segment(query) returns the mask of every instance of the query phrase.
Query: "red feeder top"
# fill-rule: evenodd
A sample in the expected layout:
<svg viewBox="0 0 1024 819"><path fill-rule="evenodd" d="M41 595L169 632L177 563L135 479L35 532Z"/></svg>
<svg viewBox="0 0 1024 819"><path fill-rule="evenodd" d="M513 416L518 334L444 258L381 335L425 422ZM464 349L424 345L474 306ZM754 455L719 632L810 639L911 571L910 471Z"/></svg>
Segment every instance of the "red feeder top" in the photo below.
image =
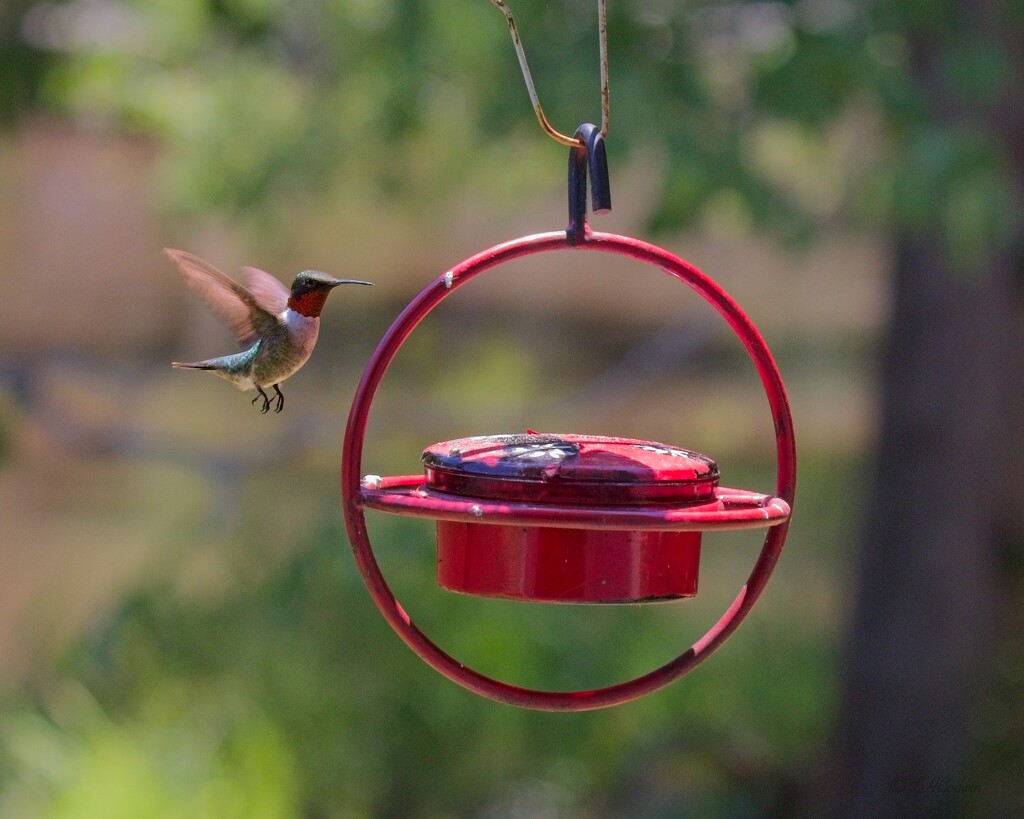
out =
<svg viewBox="0 0 1024 819"><path fill-rule="evenodd" d="M425 450L421 459L426 469L426 484L431 489L465 497L496 500L595 505L622 505L657 503L684 505L713 502L720 474L714 460L692 451L658 443L624 438L569 434L530 434L475 436L435 444Z"/></svg>

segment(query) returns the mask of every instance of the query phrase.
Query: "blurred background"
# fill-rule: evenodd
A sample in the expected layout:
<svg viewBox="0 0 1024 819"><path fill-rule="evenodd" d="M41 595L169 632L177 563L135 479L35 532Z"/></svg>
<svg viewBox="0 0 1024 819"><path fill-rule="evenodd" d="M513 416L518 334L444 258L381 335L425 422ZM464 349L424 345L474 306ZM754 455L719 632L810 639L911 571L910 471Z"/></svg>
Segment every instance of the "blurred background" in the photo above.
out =
<svg viewBox="0 0 1024 819"><path fill-rule="evenodd" d="M798 500L785 554L757 609L723 649L682 682L633 704L576 716L529 713L479 699L433 673L398 641L373 607L350 556L338 496L340 444L355 385L377 341L410 298L453 264L501 240L565 227L565 151L536 127L503 17L485 0L4 0L0 19L0 817L531 817L988 816L1024 814L1024 399L1021 280L1024 269L1024 4L1016 0L717 2L610 0L612 211L593 227L651 239L702 268L746 309L774 351L793 403L799 454ZM413 474L425 445L462 435L535 430L627 435L686 446L716 458L725 484L771 492L776 468L771 417L753 366L716 313L657 269L563 252L506 266L461 288L418 328L389 372L374 405L363 464L369 473ZM431 524L371 514L371 532L384 572L413 619L444 648L484 672L524 686L580 689L625 680L672 658L710 628L744 582L762 541L756 533L705 536L700 595L691 601L651 607L562 607L461 598L435 588ZM306 267L376 282L330 300L313 360L287 383L287 410L264 417L224 381L169 369L169 362L232 352L232 340L160 251L187 248L231 274L253 264L287 280ZM590 0L514 0L513 7L548 118L563 132L599 116L596 11Z"/></svg>

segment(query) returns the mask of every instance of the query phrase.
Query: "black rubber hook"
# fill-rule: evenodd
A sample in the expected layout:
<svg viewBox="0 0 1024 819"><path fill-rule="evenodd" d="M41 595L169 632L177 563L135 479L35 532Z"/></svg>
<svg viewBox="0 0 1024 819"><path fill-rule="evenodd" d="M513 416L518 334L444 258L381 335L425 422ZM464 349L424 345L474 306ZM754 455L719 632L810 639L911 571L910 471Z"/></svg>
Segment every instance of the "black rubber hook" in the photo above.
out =
<svg viewBox="0 0 1024 819"><path fill-rule="evenodd" d="M587 222L587 175L589 170L591 189L591 208L594 213L605 213L611 210L610 182L604 138L599 128L590 122L578 126L574 136L582 145L570 147L568 171L568 191L569 225L566 231L567 241L571 246L585 241L589 229Z"/></svg>

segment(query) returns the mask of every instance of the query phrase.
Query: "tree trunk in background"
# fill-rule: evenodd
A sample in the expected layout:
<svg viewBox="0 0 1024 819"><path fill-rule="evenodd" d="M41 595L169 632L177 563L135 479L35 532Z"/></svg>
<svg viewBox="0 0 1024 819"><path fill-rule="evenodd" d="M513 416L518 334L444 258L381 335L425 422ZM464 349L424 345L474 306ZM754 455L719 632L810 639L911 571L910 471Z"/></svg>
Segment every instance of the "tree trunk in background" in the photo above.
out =
<svg viewBox="0 0 1024 819"><path fill-rule="evenodd" d="M895 303L882 387L885 395L874 491L859 562L856 603L844 661L843 698L838 740L837 777L827 795L838 817L952 816L968 805L982 815L1021 798L979 793L986 779L969 758L978 748L978 718L986 706L1000 720L999 698L992 700L993 652L999 629L1013 622L1001 561L1008 547L1020 549L1024 508L1021 486L1024 419L1021 412L1024 314L1020 300L1022 267L1021 238L991 250L985 263L972 272L952 271L940 234L898 235L894 250ZM956 97L945 85L944 53L936 43L912 43L915 76L938 125L953 128L969 123L1002 140L1017 163L1014 172L1017 193L1024 191L1024 127L1019 84L1008 81L1001 102L985 110ZM960 6L966 30L1017 57L1013 75L1020 78L1020 20L1001 20L999 3Z"/></svg>
<svg viewBox="0 0 1024 819"><path fill-rule="evenodd" d="M1007 471L1007 434L1019 434L1018 424L1008 425L1005 407L1012 311L1008 278L991 269L971 278L949 271L935 243L903 236L898 242L895 310L884 380L886 398L874 496L861 556L856 607L845 669L845 697L840 736L839 814L853 816L942 815L956 802L966 772L964 755L969 710L984 676L992 642L1000 489Z"/></svg>

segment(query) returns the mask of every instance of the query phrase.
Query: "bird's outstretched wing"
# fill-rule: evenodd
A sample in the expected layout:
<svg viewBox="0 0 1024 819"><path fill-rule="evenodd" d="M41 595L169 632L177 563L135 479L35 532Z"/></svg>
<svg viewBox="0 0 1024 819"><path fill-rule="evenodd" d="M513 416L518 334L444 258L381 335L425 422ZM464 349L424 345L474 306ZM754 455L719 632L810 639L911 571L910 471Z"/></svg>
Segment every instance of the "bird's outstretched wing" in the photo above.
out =
<svg viewBox="0 0 1024 819"><path fill-rule="evenodd" d="M268 329L277 324L277 317L258 301L254 294L205 261L187 252L165 248L165 253L175 262L188 284L199 292L218 316L228 324L241 346L246 347L251 345Z"/></svg>
<svg viewBox="0 0 1024 819"><path fill-rule="evenodd" d="M242 270L249 290L259 305L269 312L276 315L282 312L286 309L290 293L289 289L275 277L260 269L253 267L244 267Z"/></svg>

